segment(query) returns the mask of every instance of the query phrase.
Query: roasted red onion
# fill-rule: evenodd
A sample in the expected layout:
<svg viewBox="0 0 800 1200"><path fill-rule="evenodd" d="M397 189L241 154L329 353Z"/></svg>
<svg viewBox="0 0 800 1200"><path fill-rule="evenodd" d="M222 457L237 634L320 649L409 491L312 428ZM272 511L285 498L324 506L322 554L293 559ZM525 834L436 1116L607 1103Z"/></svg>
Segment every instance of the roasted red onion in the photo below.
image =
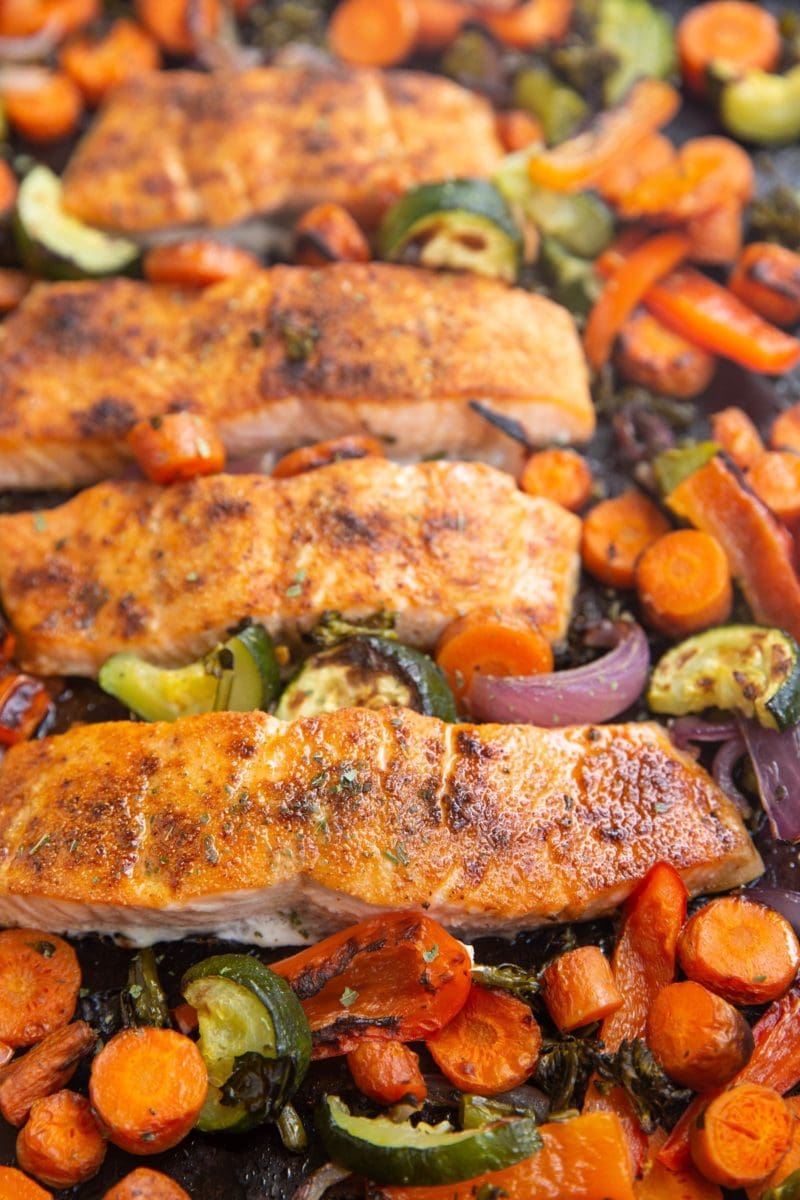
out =
<svg viewBox="0 0 800 1200"><path fill-rule="evenodd" d="M61 35L60 21L49 21L38 31L28 36L14 37L0 37L0 62L17 63L24 63L42 60L48 57L57 45Z"/></svg>
<svg viewBox="0 0 800 1200"><path fill-rule="evenodd" d="M712 773L716 783L741 812L743 816L748 816L752 811L747 799L734 782L733 773L738 762L748 752L743 738L736 732L732 737L722 743L717 750L712 763Z"/></svg>
<svg viewBox="0 0 800 1200"><path fill-rule="evenodd" d="M293 1195L292 1200L320 1200L330 1188L348 1178L353 1173L332 1163L327 1163L315 1170L301 1185Z"/></svg>
<svg viewBox="0 0 800 1200"><path fill-rule="evenodd" d="M739 724L756 776L760 797L775 837L782 840L794 842L800 840L800 727L795 726L781 733L764 727L754 720L740 720Z"/></svg>
<svg viewBox="0 0 800 1200"><path fill-rule="evenodd" d="M776 910L791 924L797 934L800 935L800 892L780 888L760 887L745 889L741 894L745 897L762 903Z"/></svg>
<svg viewBox="0 0 800 1200"><path fill-rule="evenodd" d="M467 698L470 712L477 720L502 723L528 723L547 727L598 723L614 718L633 704L642 695L647 683L650 661L647 638L639 625L631 621L621 621L603 627L593 644L601 644L598 638L604 638L614 646L605 656L585 666L541 675L502 677L474 674Z"/></svg>
<svg viewBox="0 0 800 1200"><path fill-rule="evenodd" d="M694 742L704 743L723 742L740 736L737 724L734 720L723 722L711 722L695 716L683 716L671 721L669 725L670 736L677 748L685 750Z"/></svg>

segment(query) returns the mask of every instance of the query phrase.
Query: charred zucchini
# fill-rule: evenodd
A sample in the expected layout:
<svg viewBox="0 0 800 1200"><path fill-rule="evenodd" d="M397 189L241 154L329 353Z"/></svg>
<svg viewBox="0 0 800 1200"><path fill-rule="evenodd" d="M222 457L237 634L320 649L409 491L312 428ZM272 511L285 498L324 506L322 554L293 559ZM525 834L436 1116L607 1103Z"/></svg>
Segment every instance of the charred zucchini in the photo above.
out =
<svg viewBox="0 0 800 1200"><path fill-rule="evenodd" d="M606 105L613 105L621 101L636 80L643 77L667 78L676 67L674 30L669 15L646 0L601 0L593 5L597 13L594 28L594 38L598 47L616 56L618 66L606 77L603 88L603 97Z"/></svg>
<svg viewBox="0 0 800 1200"><path fill-rule="evenodd" d="M513 96L515 105L533 114L541 123L547 144L552 147L574 134L589 115L590 111L588 104L579 93L566 84L545 67L536 66L523 69L514 79Z"/></svg>
<svg viewBox="0 0 800 1200"><path fill-rule="evenodd" d="M715 81L718 91L718 105L720 118L726 130L736 138L760 145L774 145L795 142L800 138L800 64L783 74L773 74L754 69L725 79L726 68L721 64L715 71Z"/></svg>
<svg viewBox="0 0 800 1200"><path fill-rule="evenodd" d="M795 724L800 718L800 649L794 639L781 630L753 625L730 625L709 630L689 638L673 647L661 658L652 675L647 700L653 712L678 716L702 711L711 707L738 712L747 717L755 717L764 727L783 730Z"/></svg>
<svg viewBox="0 0 800 1200"><path fill-rule="evenodd" d="M311 656L283 692L276 710L277 717L290 720L348 707L382 708L387 706L406 707L448 721L457 720L454 698L447 682L436 664L426 655L401 643L379 636L355 636L344 640Z"/></svg>
<svg viewBox="0 0 800 1200"><path fill-rule="evenodd" d="M588 192L576 193L560 193L534 184L530 177L528 166L532 154L530 150L524 150L505 157L494 176L494 182L509 204L524 215L543 235L556 239L568 252L593 260L610 242L614 233L614 221L610 210L600 198Z"/></svg>

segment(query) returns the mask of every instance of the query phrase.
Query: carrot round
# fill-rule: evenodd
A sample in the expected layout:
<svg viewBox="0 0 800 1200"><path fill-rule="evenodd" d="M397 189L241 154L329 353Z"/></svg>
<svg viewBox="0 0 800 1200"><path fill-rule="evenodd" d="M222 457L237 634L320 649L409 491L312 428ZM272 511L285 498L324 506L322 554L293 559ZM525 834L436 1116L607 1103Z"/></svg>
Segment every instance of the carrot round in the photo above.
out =
<svg viewBox="0 0 800 1200"><path fill-rule="evenodd" d="M158 1171L144 1167L133 1170L104 1194L103 1200L191 1200L187 1192L172 1179Z"/></svg>
<svg viewBox="0 0 800 1200"><path fill-rule="evenodd" d="M632 252L606 284L598 300L590 312L584 333L584 345L589 363L595 370L599 370L609 358L616 338L628 318L653 285L665 276L685 258L689 248L689 241L684 235L677 233L664 233L649 239Z"/></svg>
<svg viewBox="0 0 800 1200"><path fill-rule="evenodd" d="M591 497L593 482L592 473L584 457L572 449L555 447L535 452L528 458L520 477L520 488L529 495L546 497L575 513L584 507Z"/></svg>
<svg viewBox="0 0 800 1200"><path fill-rule="evenodd" d="M295 249L294 258L297 263L309 266L324 266L331 262L341 261L354 262L368 262L371 257L370 245L363 231L352 215L340 205L328 202L314 206L304 214L296 224L294 243Z"/></svg>
<svg viewBox="0 0 800 1200"><path fill-rule="evenodd" d="M752 467L765 452L765 448L758 430L749 415L742 408L730 406L712 414L710 420L712 439L719 444L741 471Z"/></svg>
<svg viewBox="0 0 800 1200"><path fill-rule="evenodd" d="M786 247L772 243L752 243L744 248L728 281L728 286L735 295L766 319L782 327L792 326L800 322L800 255Z"/></svg>
<svg viewBox="0 0 800 1200"><path fill-rule="evenodd" d="M5 1200L51 1200L51 1193L45 1190L21 1171L11 1167L0 1167L0 1199Z"/></svg>
<svg viewBox="0 0 800 1200"><path fill-rule="evenodd" d="M711 0L707 3L692 6L679 23L677 31L677 46L683 78L689 88L697 94L704 94L707 86L707 70L716 60L740 69L757 68L770 72L777 64L781 49L781 38L777 19L758 3L749 3L744 0Z"/></svg>
<svg viewBox="0 0 800 1200"><path fill-rule="evenodd" d="M485 27L503 44L521 50L530 50L551 41L558 41L566 35L571 22L573 6L572 0L523 0L523 2L505 11L483 10L480 18Z"/></svg>
<svg viewBox="0 0 800 1200"><path fill-rule="evenodd" d="M461 30L467 17L468 10L460 0L413 0L417 18L417 26L416 43L419 48L428 51L443 49L453 41Z"/></svg>
<svg viewBox="0 0 800 1200"><path fill-rule="evenodd" d="M738 1188L750 1186L765 1178L774 1170L787 1150L791 1139L792 1117L780 1094L773 1090L756 1084L744 1083L724 1092L709 1103L694 1122L691 1131L691 1152L694 1163L707 1178L728 1188Z"/></svg>
<svg viewBox="0 0 800 1200"><path fill-rule="evenodd" d="M616 343L615 363L622 377L629 382L639 384L662 394L682 398L691 398L704 391L713 377L716 367L715 358L666 326L649 312L641 308L634 311L623 325Z"/></svg>
<svg viewBox="0 0 800 1200"><path fill-rule="evenodd" d="M220 472L225 464L225 449L213 426L201 415L183 411L150 418L136 423L128 433L128 443L143 473L153 482L165 484Z"/></svg>
<svg viewBox="0 0 800 1200"><path fill-rule="evenodd" d="M681 638L726 621L731 612L733 596L730 571L727 558L719 542L712 535L696 530L676 530L666 534L646 549L636 565L635 578L639 602L646 621L650 627L670 637Z"/></svg>
<svg viewBox="0 0 800 1200"><path fill-rule="evenodd" d="M385 457L384 447L382 442L375 438L363 435L343 435L337 438L299 448L286 454L278 460L272 472L273 478L287 478L326 466L339 461L370 456Z"/></svg>
<svg viewBox="0 0 800 1200"><path fill-rule="evenodd" d="M710 902L688 921L682 932L678 949L680 962L685 974L733 1004L762 1004L782 996L792 984L800 964L800 946L791 926L780 913L744 896L726 896Z"/></svg>
<svg viewBox="0 0 800 1200"><path fill-rule="evenodd" d="M512 109L496 113L496 129L501 142L506 152L511 153L521 150L534 144L544 142L544 132L542 124L535 116L521 109Z"/></svg>
<svg viewBox="0 0 800 1200"><path fill-rule="evenodd" d="M132 1154L147 1155L164 1151L174 1146L188 1134L197 1119L206 1097L208 1082L206 1066L196 1044L187 1037L172 1030L149 1027L124 1030L113 1037L91 1063L90 1096L93 1107L110 1140L116 1145Z"/></svg>
<svg viewBox="0 0 800 1200"><path fill-rule="evenodd" d="M59 1189L72 1187L94 1177L101 1167L106 1153L106 1144L87 1100L78 1094L67 1090L63 1090L33 1103L28 1121L18 1135L16 1143L16 1157L22 1169L48 1185Z"/></svg>
<svg viewBox="0 0 800 1200"><path fill-rule="evenodd" d="M771 448L779 450L784 449L793 450L800 455L800 401L780 414L776 419L771 428L769 441Z"/></svg>
<svg viewBox="0 0 800 1200"><path fill-rule="evenodd" d="M535 1068L541 1046L541 1031L528 1005L506 993L473 985L465 1006L455 1018L426 1043L431 1054L443 1074L459 1089L482 1095L493 1095L523 1083Z"/></svg>
<svg viewBox="0 0 800 1200"><path fill-rule="evenodd" d="M427 1096L427 1087L419 1067L419 1058L410 1048L400 1041L364 1041L347 1055L347 1063L356 1086L362 1093L377 1104L389 1106L405 1100L415 1104L421 1104Z"/></svg>
<svg viewBox="0 0 800 1200"><path fill-rule="evenodd" d="M16 176L11 168L4 160L0 160L0 218L5 217L15 206L18 190L18 182Z"/></svg>
<svg viewBox="0 0 800 1200"><path fill-rule="evenodd" d="M788 524L792 524L800 518L800 457L795 451L781 450L766 452L750 467L746 474L746 482L756 494L778 518Z"/></svg>
<svg viewBox="0 0 800 1200"><path fill-rule="evenodd" d="M140 21L163 49L173 54L184 55L192 54L202 43L214 37L219 28L221 17L220 0L135 0L135 11Z"/></svg>
<svg viewBox="0 0 800 1200"><path fill-rule="evenodd" d="M533 623L520 614L492 608L479 608L449 624L440 637L436 651L436 661L447 677L458 701L468 692L474 673L499 676L542 674L553 670L553 653L549 642Z"/></svg>
<svg viewBox="0 0 800 1200"><path fill-rule="evenodd" d="M598 946L584 946L560 955L544 971L541 978L542 996L553 1021L562 1032L569 1032L607 1017L621 1007L623 1000L614 980L609 962Z"/></svg>
<svg viewBox="0 0 800 1200"><path fill-rule="evenodd" d="M163 283L180 287L203 288L215 283L253 273L263 268L260 260L243 249L230 244L209 239L198 239L189 241L170 243L154 247L145 254L142 265L145 277L152 283Z"/></svg>
<svg viewBox="0 0 800 1200"><path fill-rule="evenodd" d="M630 491L615 498L600 502L589 513L583 523L581 550L584 566L599 581L611 587L630 588L634 587L636 563L646 548L670 531L670 524L656 505L639 492Z"/></svg>
<svg viewBox="0 0 800 1200"><path fill-rule="evenodd" d="M683 1086L699 1092L713 1091L729 1083L750 1059L754 1045L752 1031L741 1013L726 1001L696 982L684 981L671 984L661 990L652 1002L648 1016L647 1043L655 1058L670 1077Z"/></svg>
<svg viewBox="0 0 800 1200"><path fill-rule="evenodd" d="M328 40L333 53L343 61L356 66L387 67L403 61L411 52L415 44L419 27L416 7L413 0L343 0L334 11L328 26Z"/></svg>
<svg viewBox="0 0 800 1200"><path fill-rule="evenodd" d="M37 143L45 143L58 140L71 134L77 128L83 109L82 95L74 82L64 72L42 71L39 81L29 88L2 88L2 99L6 115L11 125L28 140Z"/></svg>
<svg viewBox="0 0 800 1200"><path fill-rule="evenodd" d="M800 1170L800 1096L795 1095L784 1100L792 1116L792 1134L789 1148L774 1171L763 1181L752 1188L747 1189L748 1200L761 1200L764 1195L769 1193L770 1189L777 1188L794 1174Z"/></svg>
<svg viewBox="0 0 800 1200"><path fill-rule="evenodd" d="M160 52L155 39L140 25L126 18L120 18L100 37L85 36L69 42L60 52L60 65L80 90L87 105L96 106L111 89L128 80L157 69L160 64Z"/></svg>
<svg viewBox="0 0 800 1200"><path fill-rule="evenodd" d="M0 1041L15 1048L30 1045L69 1022L74 1011L81 982L81 972L75 952L69 944L59 937L39 930L15 929L0 932Z"/></svg>

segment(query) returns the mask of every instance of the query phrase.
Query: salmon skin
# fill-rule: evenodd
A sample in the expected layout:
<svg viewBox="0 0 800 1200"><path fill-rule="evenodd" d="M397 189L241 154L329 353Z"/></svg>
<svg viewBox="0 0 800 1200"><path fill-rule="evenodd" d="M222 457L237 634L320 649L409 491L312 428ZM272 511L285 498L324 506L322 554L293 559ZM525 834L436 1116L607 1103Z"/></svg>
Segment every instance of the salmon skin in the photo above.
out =
<svg viewBox="0 0 800 1200"><path fill-rule="evenodd" d="M280 266L189 295L125 279L38 286L0 328L0 488L75 487L123 473L131 462L125 436L136 420L185 407L203 413L216 424L231 456L248 456L346 433L367 432L384 439L395 457L412 457L447 451L454 457L504 458L519 448L471 408L473 398L520 423L530 443L588 439L595 425L583 354L570 314L545 298L474 275L439 274L388 264L338 264L321 269Z"/></svg>
<svg viewBox="0 0 800 1200"><path fill-rule="evenodd" d="M166 664L185 662L213 647L230 626L247 616L264 623L275 637L288 638L315 625L326 610L335 609L354 619L382 610L394 613L400 639L430 649L447 621L467 610L486 604L516 609L534 619L553 642L565 636L578 575L579 519L549 500L524 495L509 476L483 464L437 462L403 466L374 457L337 463L289 479L223 474L167 487L136 481L102 483L47 513L0 516L0 598L19 640L18 653L26 668L42 673L92 675L112 653L126 649Z"/></svg>
<svg viewBox="0 0 800 1200"><path fill-rule="evenodd" d="M410 187L423 182L490 175L503 156L490 103L449 80L416 72L298 66L257 68L242 72L153 72L114 90L75 152L64 175L64 202L69 211L89 224L131 234L197 225L226 226L260 215L302 210L322 201L340 202L365 224L374 224L388 204Z"/></svg>
<svg viewBox="0 0 800 1200"><path fill-rule="evenodd" d="M737 810L701 767L671 744L665 729L650 723L545 730L530 726L449 725L404 709L348 709L287 724L263 713L216 713L155 725L119 722L78 727L61 736L13 747L0 765L0 922L58 931L119 933L137 943L203 932L270 945L315 938L379 910L424 907L430 915L464 937L605 915L621 903L657 860L672 861L692 892L712 892L748 882L764 869Z"/></svg>

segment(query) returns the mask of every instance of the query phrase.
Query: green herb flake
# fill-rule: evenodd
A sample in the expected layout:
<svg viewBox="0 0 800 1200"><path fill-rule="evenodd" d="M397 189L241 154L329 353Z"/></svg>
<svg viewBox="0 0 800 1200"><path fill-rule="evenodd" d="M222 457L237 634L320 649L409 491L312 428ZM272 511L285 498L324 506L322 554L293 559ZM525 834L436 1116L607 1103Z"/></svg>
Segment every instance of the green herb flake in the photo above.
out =
<svg viewBox="0 0 800 1200"><path fill-rule="evenodd" d="M26 944L46 959L52 958L56 952L56 946L51 942L43 940Z"/></svg>
<svg viewBox="0 0 800 1200"><path fill-rule="evenodd" d="M199 579L199 575L197 571L192 570L187 573L184 578L187 583L196 583Z"/></svg>
<svg viewBox="0 0 800 1200"><path fill-rule="evenodd" d="M43 834L31 847L29 851L29 855L34 855L50 841L50 834Z"/></svg>
<svg viewBox="0 0 800 1200"><path fill-rule="evenodd" d="M437 944L433 944L429 950L423 951L423 958L426 963L430 963L436 960L439 955L439 948Z"/></svg>
<svg viewBox="0 0 800 1200"><path fill-rule="evenodd" d="M299 583L294 583L285 589L285 595L290 598L300 596L302 592L302 585Z"/></svg>
<svg viewBox="0 0 800 1200"><path fill-rule="evenodd" d="M33 522L35 530L40 533L44 532L48 529L46 517L42 512L35 512L33 515Z"/></svg>
<svg viewBox="0 0 800 1200"><path fill-rule="evenodd" d="M358 998L359 993L356 990L346 986L339 999L341 1005L346 1008L350 1008Z"/></svg>
<svg viewBox="0 0 800 1200"><path fill-rule="evenodd" d="M401 842L397 842L393 850L383 850L383 855L397 866L408 866L411 860L404 846Z"/></svg>
<svg viewBox="0 0 800 1200"><path fill-rule="evenodd" d="M204 839L204 852L206 860L210 865L215 865L219 862L220 856L219 852L216 846L212 835L206 835Z"/></svg>

